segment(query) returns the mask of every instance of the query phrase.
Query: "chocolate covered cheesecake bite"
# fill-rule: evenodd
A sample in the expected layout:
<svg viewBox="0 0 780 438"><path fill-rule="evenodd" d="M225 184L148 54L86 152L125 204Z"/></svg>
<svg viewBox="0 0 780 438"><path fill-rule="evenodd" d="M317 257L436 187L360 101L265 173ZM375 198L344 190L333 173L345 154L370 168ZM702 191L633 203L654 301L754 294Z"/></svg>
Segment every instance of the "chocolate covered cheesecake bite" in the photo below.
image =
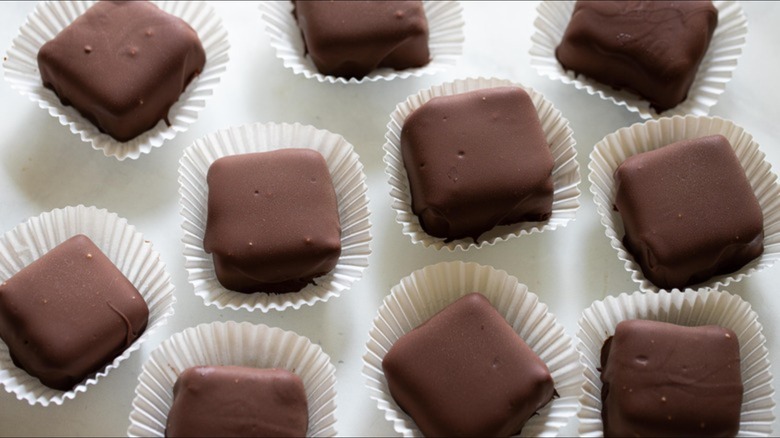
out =
<svg viewBox="0 0 780 438"><path fill-rule="evenodd" d="M663 322L644 320L629 320L618 323L614 336L606 340L601 353L602 411L604 436L735 436L739 430L743 387L741 378L739 344L736 334L732 330L715 326L686 327Z"/></svg>
<svg viewBox="0 0 780 438"><path fill-rule="evenodd" d="M38 53L38 65L44 86L53 90L64 105L71 105L103 132L121 142L126 142L154 127L161 119L167 123L169 110L192 80L202 71L205 64L205 52L196 32L183 20L165 12L152 3L144 1L115 2L101 1L91 7L51 40L45 43Z"/></svg>
<svg viewBox="0 0 780 438"><path fill-rule="evenodd" d="M269 292L278 293L299 291L336 267L341 251L341 230L337 198L326 161L316 150L292 148L222 157L212 163L207 173L208 193L208 209L203 250L212 255L217 279L227 289L240 292Z"/></svg>
<svg viewBox="0 0 780 438"><path fill-rule="evenodd" d="M173 403L168 414L165 435L169 437L190 437L201 436L224 437L305 437L308 426L308 406L305 389L301 378L292 372L281 369L262 369L238 366L198 366L185 369L179 376L173 388Z"/></svg>
<svg viewBox="0 0 780 438"><path fill-rule="evenodd" d="M425 233L450 241L465 238L478 239L480 235L496 226L529 221L546 221L552 214L554 160L535 107L528 93L518 87L497 87L432 98L406 117L401 131L400 145L403 161L409 180L413 211Z"/></svg>
<svg viewBox="0 0 780 438"><path fill-rule="evenodd" d="M362 78L376 69L385 67L397 70L425 66L430 60L428 43L429 29L422 2L418 1L293 1L294 7L293 13L300 28L306 51L321 74L349 78Z"/></svg>
<svg viewBox="0 0 780 438"><path fill-rule="evenodd" d="M507 436L518 433L529 418L551 401L555 393L553 380L546 365L520 337L482 294L472 293L459 299L410 332L400 337L392 346L383 359L382 365L390 393L401 409L410 415L422 433L427 436Z"/></svg>
<svg viewBox="0 0 780 438"><path fill-rule="evenodd" d="M614 204L622 219L625 231L623 243L639 265L645 277L655 285L664 289L682 288L706 281L712 277L736 271L762 254L764 234L762 209L742 167L728 140L720 134L680 141L627 158L615 171L616 194Z"/></svg>
<svg viewBox="0 0 780 438"><path fill-rule="evenodd" d="M7 345L12 359L16 365L38 379L48 387L64 391L70 390L90 375L104 367L140 337L147 325L149 312L146 302L134 286L92 241L84 235L76 235L57 246L24 268L0 285L0 337Z"/></svg>
<svg viewBox="0 0 780 438"><path fill-rule="evenodd" d="M676 106L687 98L688 91L694 80L699 66L706 53L718 22L718 12L711 1L580 1L576 2L570 21L555 52L556 57L565 70L569 70L614 88L627 90L640 95L659 113Z"/></svg>

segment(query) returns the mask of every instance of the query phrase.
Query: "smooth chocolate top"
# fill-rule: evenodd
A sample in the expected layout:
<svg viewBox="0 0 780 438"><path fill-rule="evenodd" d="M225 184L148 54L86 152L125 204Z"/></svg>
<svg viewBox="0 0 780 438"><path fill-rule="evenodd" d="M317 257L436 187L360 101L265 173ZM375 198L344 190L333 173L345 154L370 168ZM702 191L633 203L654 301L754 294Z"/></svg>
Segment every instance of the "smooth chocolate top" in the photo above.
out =
<svg viewBox="0 0 780 438"><path fill-rule="evenodd" d="M672 108L685 100L700 63L706 52L718 20L718 11L710 1L577 1L571 19L560 44L556 50L556 57L566 70L571 70L618 89L624 88L637 93L645 99L659 112Z"/></svg>
<svg viewBox="0 0 780 438"><path fill-rule="evenodd" d="M87 236L75 235L24 268L0 285L0 337L7 344L14 363L51 388L66 391L106 365L119 355L140 336L147 326L148 308L143 298L132 284Z"/></svg>
<svg viewBox="0 0 780 438"><path fill-rule="evenodd" d="M469 237L476 240L480 235L496 226L526 221L545 221L552 213L553 187L552 173L554 161L533 102L525 91L517 87L497 87L448 96L434 97L410 114L405 121L401 133L401 150L405 168L409 178L413 212L418 216L422 227L428 234L450 240Z"/></svg>
<svg viewBox="0 0 780 438"><path fill-rule="evenodd" d="M308 411L306 393L301 379L294 373L280 369L263 369L235 366L199 366L186 369L179 376L174 386L174 399L167 419L165 436L173 437L305 437L308 426Z"/></svg>
<svg viewBox="0 0 780 438"><path fill-rule="evenodd" d="M361 78L377 68L386 67L398 70L424 66L430 61L428 42L428 24L421 1L294 1L294 13L302 34L306 50L320 73L348 78Z"/></svg>
<svg viewBox="0 0 780 438"><path fill-rule="evenodd" d="M208 171L208 214L204 240L204 251L213 254L217 278L226 289L243 292L286 292L299 290L334 268L341 253L341 231L336 194L326 162L319 152L309 149L281 149L273 151L227 156L214 161Z"/></svg>
<svg viewBox="0 0 780 438"><path fill-rule="evenodd" d="M716 326L686 327L661 322L644 320L627 320L619 323L613 337L607 340L602 350L602 413L605 436L703 436L734 437L739 430L741 405L743 396L743 384L741 379L739 343L736 335L732 330Z"/></svg>
<svg viewBox="0 0 780 438"><path fill-rule="evenodd" d="M727 139L718 135L680 141L627 159L615 171L616 196L615 205L622 218L625 230L624 244L640 266L646 278L658 286L666 289L681 288L707 280L713 276L736 271L763 252L763 213L742 167Z"/></svg>
<svg viewBox="0 0 780 438"><path fill-rule="evenodd" d="M201 72L205 64L205 53L197 34L189 25L182 20L161 10L152 3L144 1L114 2L102 1L92 6L50 41L42 46L38 54L38 63L44 86L53 90L65 105L71 105L103 132L120 141L127 141L152 128L161 120L167 120L169 110L192 79Z"/></svg>
<svg viewBox="0 0 780 438"><path fill-rule="evenodd" d="M554 394L553 380L546 365L520 337L482 294L472 293L459 299L418 327L398 339L384 357L382 365L391 395L402 409L410 415L425 436L507 436L518 433L529 418L552 399Z"/></svg>

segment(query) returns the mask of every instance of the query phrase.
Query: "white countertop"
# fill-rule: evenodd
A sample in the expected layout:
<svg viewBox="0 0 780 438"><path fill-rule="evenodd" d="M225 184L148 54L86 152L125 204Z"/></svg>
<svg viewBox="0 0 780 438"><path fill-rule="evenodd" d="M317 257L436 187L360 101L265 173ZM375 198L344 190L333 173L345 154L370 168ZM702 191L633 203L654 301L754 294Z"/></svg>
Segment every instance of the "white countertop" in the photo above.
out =
<svg viewBox="0 0 780 438"><path fill-rule="evenodd" d="M294 331L321 345L337 368L337 430L341 436L397 436L369 396L361 371L368 329L383 298L401 278L426 265L453 260L473 261L508 271L546 302L570 335L575 337L580 313L596 299L638 289L609 245L588 189L587 164L593 145L609 132L642 121L636 114L570 86L540 76L529 66L529 52L536 2L463 2L466 40L463 57L455 68L435 76L349 86L319 83L285 69L270 46L255 2L213 2L230 34L230 62L219 86L189 130L137 160L116 161L82 142L52 117L2 82L0 92L0 232L6 232L28 218L58 207L82 204L103 207L127 219L152 242L166 264L176 287L175 316L128 360L86 392L60 406L31 406L0 390L0 435L84 435L125 436L135 387L143 363L153 349L172 334L204 322L233 320L260 323ZM177 173L181 151L198 138L225 127L261 121L298 122L339 133L354 145L366 170L372 216L372 256L362 279L338 298L306 308L267 313L225 310L205 306L188 282L183 266ZM477 76L506 78L532 87L544 94L570 121L577 147L581 176L581 207L574 222L559 230L520 237L477 250L449 252L413 245L395 221L382 159L387 118L397 103L421 89L450 80ZM780 61L776 55L780 36L780 4L744 2L749 28L746 46L734 76L711 114L732 120L754 135L776 172L780 163L777 125L780 120ZM780 266L775 266L725 288L751 303L765 329L773 375L780 375L780 335L776 335L780 311ZM5 52L35 3L3 1L0 5L0 47ZM562 431L567 435L576 434L576 419Z"/></svg>

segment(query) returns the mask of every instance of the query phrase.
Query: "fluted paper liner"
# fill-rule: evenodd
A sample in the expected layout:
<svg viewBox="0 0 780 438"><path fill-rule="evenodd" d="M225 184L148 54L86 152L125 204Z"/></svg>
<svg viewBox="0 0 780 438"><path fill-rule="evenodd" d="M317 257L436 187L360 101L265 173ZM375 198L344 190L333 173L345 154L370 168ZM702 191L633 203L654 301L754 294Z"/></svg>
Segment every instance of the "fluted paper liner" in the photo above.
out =
<svg viewBox="0 0 780 438"><path fill-rule="evenodd" d="M206 63L202 72L192 80L168 113L169 126L162 120L155 127L126 142L120 142L100 130L71 106L63 105L53 91L44 87L37 64L37 54L42 45L53 38L62 30L95 3L94 1L75 2L40 2L20 30L19 35L15 38L3 64L6 81L15 89L46 110L85 142L91 143L93 148L120 160L138 158L184 131L197 119L198 112L205 108L206 98L211 95L227 65L229 44L226 31L212 7L205 2L154 1L156 5L166 12L181 18L196 30L206 53Z"/></svg>
<svg viewBox="0 0 780 438"><path fill-rule="evenodd" d="M572 341L544 303L523 284L503 271L473 263L445 262L423 268L402 279L384 300L370 329L364 361L363 373L372 397L397 431L407 437L422 435L415 423L396 403L390 394L381 364L385 355L397 340L464 295L474 292L483 294L519 335L547 365L553 378L555 389L559 395L528 420L522 430L522 436L554 436L577 412L577 399L583 380L579 356L573 347Z"/></svg>
<svg viewBox="0 0 780 438"><path fill-rule="evenodd" d="M205 304L225 308L267 311L271 309L282 310L289 307L298 308L338 296L362 276L362 272L368 265L371 238L366 179L362 165L352 145L339 135L306 125L294 124L257 123L221 130L200 139L186 149L180 162L179 177L183 222L185 267L196 294L204 299ZM314 280L316 284L307 286L299 292L275 294L262 292L248 294L227 290L217 281L212 255L205 252L203 245L207 216L208 190L206 175L212 162L223 156L274 150L283 148L307 148L319 151L325 159L335 188L342 231L341 241L342 251L336 266L331 272Z"/></svg>
<svg viewBox="0 0 780 438"><path fill-rule="evenodd" d="M260 2L261 17L273 48L285 67L293 70L294 74L301 74L308 78L323 82L345 84L355 84L385 80L403 79L441 72L455 65L462 54L464 38L462 8L458 1L439 1L423 0L423 7L429 26L429 49L432 60L425 66L400 70L388 68L380 68L361 78L344 78L320 73L306 51L301 31L293 15L293 5L292 1L272 2Z"/></svg>
<svg viewBox="0 0 780 438"><path fill-rule="evenodd" d="M144 365L135 392L127 435L131 437L164 437L169 410L173 402L173 387L181 372L192 366L222 366L227 365L251 367L264 369L271 368L285 369L298 375L303 381L308 403L309 423L306 436L335 436L336 384L335 367L331 364L329 356L307 338L292 332L266 326L228 321L197 325L174 335L152 352L149 359Z"/></svg>
<svg viewBox="0 0 780 438"><path fill-rule="evenodd" d="M776 181L777 177L773 172L758 144L751 135L730 121L715 117L677 116L633 125L610 134L596 144L590 156L589 178L597 209L612 247L617 250L618 256L642 291L648 292L662 290L647 280L638 264L624 246L622 239L625 233L622 218L613 208L616 192L613 175L618 166L630 156L656 149L677 141L717 134L721 134L729 140L742 166L759 202L764 218L764 251L762 255L748 263L736 272L715 276L704 282L690 286L685 289L720 288L770 266L780 258L780 189Z"/></svg>
<svg viewBox="0 0 780 438"><path fill-rule="evenodd" d="M158 253L152 249L152 245L124 219L103 209L79 205L51 211L30 219L0 237L0 282L9 278L29 264L74 235L83 234L90 238L131 282L144 298L149 309L148 325L143 334L117 357L69 391L61 391L47 387L36 378L14 365L6 344L0 339L0 381L8 392L32 405L39 404L46 406L52 404L61 405L65 400L74 398L78 393L86 391L123 362L173 314L174 288L169 275Z"/></svg>
<svg viewBox="0 0 780 438"><path fill-rule="evenodd" d="M597 301L585 310L579 322L578 341L577 348L580 352L585 372L585 379L580 397L581 408L578 414L580 436L597 437L603 436L600 364L600 351L606 339L614 334L617 324L624 320L639 319L660 321L686 326L717 325L734 330L739 340L742 381L744 386L744 394L741 408L739 436L771 436L774 419L774 391L766 341L756 314L748 303L739 297L724 291L703 290L699 291L677 291L654 294L635 293L608 297L601 301Z"/></svg>
<svg viewBox="0 0 780 438"><path fill-rule="evenodd" d="M479 248L519 236L566 226L574 218L579 205L580 192L578 186L580 182L579 165L576 159L575 142L568 122L554 106L539 93L532 89L507 80L492 78L469 78L439 85L410 96L391 113L385 137L384 160L391 190L392 207L396 212L396 221L402 225L404 234L409 235L413 243L421 243L424 247L432 246L438 249L445 248L449 250ZM522 222L514 224L497 226L481 235L477 244L470 238L449 241L427 234L421 227L418 216L412 212L412 199L407 172L403 162L400 143L401 133L406 118L415 110L434 97L460 94L471 91L496 87L520 87L529 94L537 111L554 160L553 176L554 190L551 218L542 222Z"/></svg>
<svg viewBox="0 0 780 438"><path fill-rule="evenodd" d="M555 56L555 50L561 41L572 14L575 1L544 1L537 8L538 15L534 23L535 32L532 36L531 64L540 75L569 84L592 95L596 95L638 114L644 119L686 114L707 115L725 89L732 76L746 41L747 29L747 21L739 3L734 1L713 1L714 6L718 9L718 23L707 51L700 64L686 99L675 107L658 114L650 105L648 101L626 90L618 90L599 82L563 69Z"/></svg>

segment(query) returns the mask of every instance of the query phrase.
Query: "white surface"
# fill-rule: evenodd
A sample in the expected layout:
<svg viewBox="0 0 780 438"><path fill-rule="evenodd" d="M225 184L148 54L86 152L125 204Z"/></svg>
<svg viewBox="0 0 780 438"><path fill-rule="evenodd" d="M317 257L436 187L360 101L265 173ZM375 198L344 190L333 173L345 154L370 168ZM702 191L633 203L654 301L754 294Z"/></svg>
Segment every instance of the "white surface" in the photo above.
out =
<svg viewBox="0 0 780 438"><path fill-rule="evenodd" d="M528 54L536 3L464 2L466 26L464 56L456 68L435 76L349 86L321 83L293 74L276 58L263 31L256 3L213 3L228 29L231 46L228 70L202 113L189 130L138 160L121 162L103 156L6 84L0 84L0 231L8 231L25 219L57 207L85 204L106 208L125 218L150 240L167 265L176 287L176 312L171 321L101 383L61 406L31 406L0 390L0 435L125 435L136 379L151 350L173 333L204 322L234 320L261 323L296 332L321 345L337 367L337 429L340 435L397 436L370 398L361 374L367 331L383 298L402 277L429 264L450 260L474 261L508 271L550 306L570 335L575 336L580 313L598 298L637 290L604 234L583 173L582 206L574 222L559 230L526 236L476 250L447 252L412 244L395 221L384 167L382 145L390 112L408 96L434 84L470 76L496 76L526 84L543 93L568 119L574 132L581 171L585 169L592 145L614 130L642 120L637 115L594 96L540 76L530 67ZM221 128L258 121L299 122L339 133L354 145L366 169L373 228L372 255L363 279L340 297L308 308L263 314L206 307L187 282L183 263L177 181L178 161L184 149L197 139ZM733 78L711 113L732 120L752 134L776 170L780 164L776 125L780 117L780 64L775 53L780 36L780 4L745 2L743 6L749 22L748 41ZM780 267L775 266L727 288L751 303L765 329L774 375L780 375L780 335L776 334L780 311ZM0 3L0 47L4 52L35 3ZM562 431L569 436L577 432L574 420Z"/></svg>

